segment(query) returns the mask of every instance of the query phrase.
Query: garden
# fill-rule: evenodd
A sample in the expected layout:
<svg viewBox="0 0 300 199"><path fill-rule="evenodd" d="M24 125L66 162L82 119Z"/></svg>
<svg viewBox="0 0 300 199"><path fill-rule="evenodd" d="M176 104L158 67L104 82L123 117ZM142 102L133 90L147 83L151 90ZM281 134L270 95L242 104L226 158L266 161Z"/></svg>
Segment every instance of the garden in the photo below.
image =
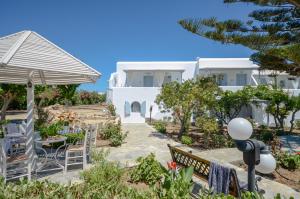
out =
<svg viewBox="0 0 300 199"><path fill-rule="evenodd" d="M233 196L217 195L211 195L211 191L203 190L191 196L191 191L193 187L192 179L193 167L185 168L178 171L174 170L174 165L169 164L168 170L157 162L153 153L146 157L137 159L138 165L132 168L122 168L116 163L110 162L105 159L109 152L102 151L94 152L92 158L94 166L90 169L82 172L81 177L81 181L67 185L63 185L47 181L29 181L22 179L16 183L11 182L6 184L0 181L0 198L10 199L19 198L29 199L30 198L64 198L68 199L91 198L119 198L146 199L150 198L163 199L182 199L186 198L213 199L233 199ZM242 195L242 199L263 199L263 197L255 193L246 192ZM280 193L274 199L281 199Z"/></svg>
<svg viewBox="0 0 300 199"><path fill-rule="evenodd" d="M235 143L229 135L227 131L227 123L234 118L238 117L243 109L249 107L261 108L264 106L267 114L274 119L274 126L260 125L250 117L247 118L251 123L254 129L252 137L262 141L271 147L271 150L277 161L277 168L275 172L265 177L288 185L298 191L300 190L299 182L300 176L300 156L299 151L295 151L291 148L284 151L281 136L292 136L299 137L300 121L295 120L295 115L300 109L300 96L292 96L280 88L267 85L261 85L256 87L246 86L242 89L236 92L228 91L222 91L215 83L214 78L198 78L200 79L186 81L181 84L174 82L164 85L160 93L157 97L156 102L160 107L162 112L169 113L171 117L167 117L163 120L157 121L148 118L148 123L154 127L156 131L166 135L179 142L199 150L210 150L220 148L228 148L235 147ZM232 163L246 169L245 165L239 162ZM289 114L291 116L288 120Z"/></svg>

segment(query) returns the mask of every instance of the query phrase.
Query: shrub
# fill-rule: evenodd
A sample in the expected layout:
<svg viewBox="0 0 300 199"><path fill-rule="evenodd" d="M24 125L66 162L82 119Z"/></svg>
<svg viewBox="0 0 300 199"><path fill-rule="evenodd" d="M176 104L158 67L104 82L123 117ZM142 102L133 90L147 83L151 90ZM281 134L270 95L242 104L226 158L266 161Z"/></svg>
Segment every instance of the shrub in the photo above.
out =
<svg viewBox="0 0 300 199"><path fill-rule="evenodd" d="M189 167L187 168L182 168L178 173L178 174L174 172L166 170L164 170L164 176L163 181L158 185L160 186L156 189L155 189L158 196L159 198L186 199L190 199L191 197L190 195L192 187L192 183L193 167Z"/></svg>
<svg viewBox="0 0 300 199"><path fill-rule="evenodd" d="M155 129L159 132L165 134L166 133L166 129L167 123L163 121L155 121L157 122L153 122L155 123L153 124Z"/></svg>
<svg viewBox="0 0 300 199"><path fill-rule="evenodd" d="M270 131L263 131L261 135L261 140L264 142L269 142L274 140L274 136L272 132Z"/></svg>
<svg viewBox="0 0 300 199"><path fill-rule="evenodd" d="M298 129L300 129L300 120L296 120L295 122L297 130Z"/></svg>
<svg viewBox="0 0 300 199"><path fill-rule="evenodd" d="M161 166L159 162L156 159L155 161L155 156L152 152L151 154L144 158L143 157L139 157L137 160L138 164L139 163L135 169L131 171L130 177L133 182L144 182L150 185L154 185L157 182L162 178L163 171Z"/></svg>
<svg viewBox="0 0 300 199"><path fill-rule="evenodd" d="M122 132L118 132L120 133L112 134L110 138L111 144L113 146L120 146L123 142L127 136L128 133L126 132L124 135Z"/></svg>
<svg viewBox="0 0 300 199"><path fill-rule="evenodd" d="M294 170L300 168L300 155L296 154L290 154L286 152L287 153L282 153L278 154L276 158L278 162L282 167L287 169L290 170Z"/></svg>
<svg viewBox="0 0 300 199"><path fill-rule="evenodd" d="M114 105L113 104L109 104L107 108L108 108L108 110L112 116L116 116L116 109Z"/></svg>
<svg viewBox="0 0 300 199"><path fill-rule="evenodd" d="M114 146L120 146L123 142L125 138L126 138L128 133L127 132L123 134L121 129L121 125L120 123L116 124L110 123L106 125L103 130L103 138L105 139L109 139L111 141L111 145Z"/></svg>
<svg viewBox="0 0 300 199"><path fill-rule="evenodd" d="M186 135L183 135L181 139L181 141L183 144L190 145L194 142L193 141L191 137Z"/></svg>
<svg viewBox="0 0 300 199"><path fill-rule="evenodd" d="M40 129L40 135L42 139L43 139L47 138L51 136L55 136L58 135L58 132L63 129L63 122L59 121L54 123L47 126L42 126Z"/></svg>
<svg viewBox="0 0 300 199"><path fill-rule="evenodd" d="M65 138L66 136L67 138L66 142L72 144L73 144L78 141L83 140L84 140L85 134L85 132L83 131L79 133L70 133L64 134Z"/></svg>
<svg viewBox="0 0 300 199"><path fill-rule="evenodd" d="M103 134L102 134L104 139L108 139L113 135L111 134L116 134L121 131L121 126L120 124L108 123L108 125L107 123L103 129Z"/></svg>
<svg viewBox="0 0 300 199"><path fill-rule="evenodd" d="M214 133L219 131L218 123L217 122L215 118L203 117L198 117L196 120L196 121L195 125L199 128L200 132L207 133L205 134L210 133Z"/></svg>

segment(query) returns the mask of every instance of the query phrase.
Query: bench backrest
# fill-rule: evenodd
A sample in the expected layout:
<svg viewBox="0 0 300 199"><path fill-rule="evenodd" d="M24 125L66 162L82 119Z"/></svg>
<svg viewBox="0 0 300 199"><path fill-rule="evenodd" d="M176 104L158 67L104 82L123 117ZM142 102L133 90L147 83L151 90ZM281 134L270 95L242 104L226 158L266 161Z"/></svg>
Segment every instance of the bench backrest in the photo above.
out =
<svg viewBox="0 0 300 199"><path fill-rule="evenodd" d="M193 154L192 153L191 151L189 152L184 151L178 148L172 146L168 144L172 158L173 161L180 167L186 167L193 166L194 168L194 175L199 178L207 182L208 182L210 167L210 161L207 160ZM233 168L231 171L231 177L229 189L229 194L239 198L241 194L240 191L238 180L236 173L236 172Z"/></svg>

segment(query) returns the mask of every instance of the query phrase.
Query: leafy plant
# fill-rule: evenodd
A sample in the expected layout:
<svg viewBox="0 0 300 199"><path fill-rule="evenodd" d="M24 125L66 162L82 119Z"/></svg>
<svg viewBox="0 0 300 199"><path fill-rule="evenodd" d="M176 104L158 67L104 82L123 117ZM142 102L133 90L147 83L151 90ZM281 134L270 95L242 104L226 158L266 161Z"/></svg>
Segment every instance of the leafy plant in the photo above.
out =
<svg viewBox="0 0 300 199"><path fill-rule="evenodd" d="M298 154L292 154L285 152L286 153L282 153L278 154L276 158L279 164L283 167L289 170L294 170L300 168L300 155Z"/></svg>
<svg viewBox="0 0 300 199"><path fill-rule="evenodd" d="M165 134L166 133L166 129L167 123L163 121L155 121L153 124L155 129L159 132Z"/></svg>
<svg viewBox="0 0 300 199"><path fill-rule="evenodd" d="M108 123L104 128L103 130L103 134L102 134L104 139L109 139L111 141L111 145L114 146L120 146L123 142L125 138L126 138L128 133L122 133L121 126L121 124L120 123L116 124L112 123Z"/></svg>
<svg viewBox="0 0 300 199"><path fill-rule="evenodd" d="M158 188L155 189L157 194L159 198L166 199L187 199L191 198L190 193L191 193L192 185L192 179L193 171L194 171L193 167L189 167L187 168L182 168L178 173L171 171L169 171L164 168L164 177L162 181L159 185Z"/></svg>
<svg viewBox="0 0 300 199"><path fill-rule="evenodd" d="M198 117L196 120L195 126L196 125L198 127L200 132L207 133L214 133L219 131L218 123L217 122L215 118L205 117L207 116L201 116L203 117Z"/></svg>
<svg viewBox="0 0 300 199"><path fill-rule="evenodd" d="M191 137L186 135L183 135L181 139L181 141L183 144L190 145L194 142L193 141Z"/></svg>
<svg viewBox="0 0 300 199"><path fill-rule="evenodd" d="M137 160L138 164L139 163L132 171L130 175L131 180L134 182L144 182L150 185L155 185L162 177L163 171L161 166L159 162L155 159L155 155L152 153L146 157L139 157Z"/></svg>
<svg viewBox="0 0 300 199"><path fill-rule="evenodd" d="M113 104L109 104L108 107L107 107L109 111L112 116L116 116L116 108Z"/></svg>
<svg viewBox="0 0 300 199"><path fill-rule="evenodd" d="M85 132L83 130L82 132L76 133L70 133L64 134L65 138L66 136L67 138L66 142L72 144L73 144L78 141L83 140L84 140L85 136Z"/></svg>
<svg viewBox="0 0 300 199"><path fill-rule="evenodd" d="M120 146L123 142L127 136L128 132L124 133L124 135L121 131L117 133L111 135L110 139L112 147L113 146Z"/></svg>
<svg viewBox="0 0 300 199"><path fill-rule="evenodd" d="M60 121L53 123L48 126L44 126L40 128L40 134L41 138L45 139L46 138L51 137L49 136L54 136L58 135L58 132L63 129L63 123Z"/></svg>

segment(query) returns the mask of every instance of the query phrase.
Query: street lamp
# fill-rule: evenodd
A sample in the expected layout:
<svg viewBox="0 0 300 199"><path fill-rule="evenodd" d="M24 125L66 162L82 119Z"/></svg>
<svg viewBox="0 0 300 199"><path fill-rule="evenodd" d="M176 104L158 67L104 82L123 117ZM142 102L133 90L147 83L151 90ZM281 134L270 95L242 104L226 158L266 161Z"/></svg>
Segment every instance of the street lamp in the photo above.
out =
<svg viewBox="0 0 300 199"><path fill-rule="evenodd" d="M272 155L268 147L263 142L253 139L248 139L251 137L253 130L251 123L247 120L243 118L235 118L229 122L228 127L228 132L231 137L235 140L236 145L239 150L243 152L243 158L244 162L248 165L248 191L255 192L255 170L259 171L258 172L266 174L274 171L276 167L276 161Z"/></svg>

